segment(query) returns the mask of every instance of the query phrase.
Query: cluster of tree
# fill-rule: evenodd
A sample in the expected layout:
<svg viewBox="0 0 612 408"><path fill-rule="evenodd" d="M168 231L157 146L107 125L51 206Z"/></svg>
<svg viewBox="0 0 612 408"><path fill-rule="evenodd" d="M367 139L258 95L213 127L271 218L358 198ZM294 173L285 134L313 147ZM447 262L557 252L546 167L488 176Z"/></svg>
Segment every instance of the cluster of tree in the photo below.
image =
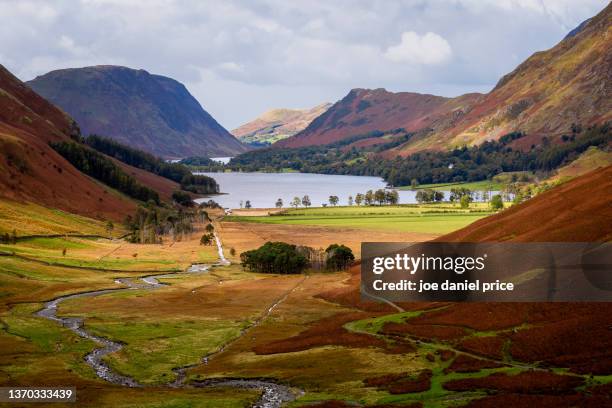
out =
<svg viewBox="0 0 612 408"><path fill-rule="evenodd" d="M125 163L179 183L182 189L200 194L213 194L219 192L219 187L214 179L203 175L193 175L190 169L185 164L167 162L153 155L135 148L124 145L112 139L103 137L98 135L91 135L84 140L87 145L100 152L117 159Z"/></svg>
<svg viewBox="0 0 612 408"><path fill-rule="evenodd" d="M399 186L410 185L413 180L421 184L477 181L489 179L502 172L533 171L544 171L554 169L574 159L590 146L601 146L609 144L612 139L608 123L583 129L578 126L573 127L571 136L561 137L557 143L553 143L548 139L544 139L542 144L532 147L527 151L518 150L511 147L513 142L525 136L522 132L514 132L501 137L498 141L488 141L477 146L457 148L451 151L429 151L416 153L406 157L397 157L393 159L384 159L375 153L381 146L359 148L342 146L340 142L324 146L313 146L288 149L271 148L248 152L235 157L222 169L230 169L236 171L281 171L287 169L312 173L361 175L382 177L391 185Z"/></svg>
<svg viewBox="0 0 612 408"><path fill-rule="evenodd" d="M210 166L219 163L219 162L213 160L207 157L197 156L191 156L193 157L188 157L180 160L179 163L184 165L196 167L205 166Z"/></svg>
<svg viewBox="0 0 612 408"><path fill-rule="evenodd" d="M382 205L384 204L395 205L399 203L399 194L397 190L391 190L379 189L375 191L369 190L364 194L360 193L356 194L354 200L352 196L349 196L349 206L353 201L358 206L363 205L376 205L374 204Z"/></svg>
<svg viewBox="0 0 612 408"><path fill-rule="evenodd" d="M293 245L282 242L268 242L257 249L244 252L240 255L242 266L251 271L262 273L291 274L297 274L302 272L307 268L320 269L324 268L329 271L334 271L345 270L354 262L355 258L351 249L343 245L335 244L330 245L326 250L318 249L314 249L310 247Z"/></svg>
<svg viewBox="0 0 612 408"><path fill-rule="evenodd" d="M296 246L282 242L268 242L257 249L244 252L240 256L242 266L251 271L262 273L287 274L298 274L304 271L308 266L308 261L306 257L298 251Z"/></svg>
<svg viewBox="0 0 612 408"><path fill-rule="evenodd" d="M159 196L157 192L137 182L136 179L126 173L120 168L110 159L97 151L85 145L72 141L50 142L51 147L66 159L79 170L84 173L131 197L144 202L152 201L159 204Z"/></svg>
<svg viewBox="0 0 612 408"><path fill-rule="evenodd" d="M173 241L180 240L186 235L193 233L193 223L197 216L201 218L207 215L198 214L199 210L179 208L173 208L161 207L151 203L137 207L136 214L126 217L124 223L129 232L128 239L130 242L154 244L162 243L163 236L169 236Z"/></svg>
<svg viewBox="0 0 612 408"><path fill-rule="evenodd" d="M417 191L415 199L419 203L424 203L439 202L443 201L445 196L443 192L431 189L423 189Z"/></svg>
<svg viewBox="0 0 612 408"><path fill-rule="evenodd" d="M352 250L344 245L340 244L331 244L325 251L327 255L326 268L333 271L345 270L354 262L355 258Z"/></svg>
<svg viewBox="0 0 612 408"><path fill-rule="evenodd" d="M200 245L203 245L208 246L213 245L216 241L216 239L214 231L214 227L212 223L208 223L205 228L205 232L201 237L200 241Z"/></svg>
<svg viewBox="0 0 612 408"><path fill-rule="evenodd" d="M15 229L14 228L11 234L7 232L3 233L5 234L0 235L0 242L4 244L16 244L17 242L17 233Z"/></svg>
<svg viewBox="0 0 612 408"><path fill-rule="evenodd" d="M185 207L191 207L195 204L190 194L186 192L177 190L178 191L174 191L172 195L172 199L178 204Z"/></svg>
<svg viewBox="0 0 612 408"><path fill-rule="evenodd" d="M181 188L188 191L198 194L214 194L219 193L219 186L217 182L212 178L207 176L201 175L195 175L191 173L184 175L180 182Z"/></svg>

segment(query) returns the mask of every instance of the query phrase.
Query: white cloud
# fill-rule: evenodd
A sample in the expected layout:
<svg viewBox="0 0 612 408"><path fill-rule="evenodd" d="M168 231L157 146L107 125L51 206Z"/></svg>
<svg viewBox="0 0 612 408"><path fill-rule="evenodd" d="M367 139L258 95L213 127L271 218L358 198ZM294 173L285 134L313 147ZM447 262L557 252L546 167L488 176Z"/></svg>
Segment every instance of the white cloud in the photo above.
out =
<svg viewBox="0 0 612 408"><path fill-rule="evenodd" d="M439 64L448 61L452 55L452 51L450 45L444 38L437 34L432 32L428 32L421 36L414 31L402 32L401 40L399 44L389 47L383 55L392 62L401 62L431 65Z"/></svg>
<svg viewBox="0 0 612 408"><path fill-rule="evenodd" d="M226 127L234 128L271 107L304 107L341 98L353 87L386 88L393 91L425 92L449 96L465 92L489 90L500 77L536 51L550 48L571 29L606 6L608 0L388 0L383 1L315 0L291 2L283 0L133 0L0 0L0 62L24 81L54 69L101 64L123 65L174 78L184 83L205 108Z"/></svg>

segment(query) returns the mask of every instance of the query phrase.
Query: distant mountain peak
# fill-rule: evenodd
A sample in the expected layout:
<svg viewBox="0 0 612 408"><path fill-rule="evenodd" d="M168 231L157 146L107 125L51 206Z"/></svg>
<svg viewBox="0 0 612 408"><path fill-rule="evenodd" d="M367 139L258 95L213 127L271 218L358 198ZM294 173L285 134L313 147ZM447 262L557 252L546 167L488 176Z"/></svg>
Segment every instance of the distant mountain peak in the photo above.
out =
<svg viewBox="0 0 612 408"><path fill-rule="evenodd" d="M296 109L282 108L270 109L257 118L233 130L232 134L239 138L239 140L257 147L268 145L292 136L306 128L313 120L325 112L332 105L329 103L323 103L312 108L304 109Z"/></svg>

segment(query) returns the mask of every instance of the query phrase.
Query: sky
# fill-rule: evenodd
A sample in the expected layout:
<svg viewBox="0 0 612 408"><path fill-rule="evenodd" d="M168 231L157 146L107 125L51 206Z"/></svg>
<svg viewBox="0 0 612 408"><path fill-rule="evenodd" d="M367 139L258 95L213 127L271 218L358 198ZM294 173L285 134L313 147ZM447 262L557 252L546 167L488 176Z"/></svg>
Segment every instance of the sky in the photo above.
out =
<svg viewBox="0 0 612 408"><path fill-rule="evenodd" d="M209 113L229 130L249 121L271 108L305 108L340 99L352 88L385 88L390 91L408 91L454 96L469 92L488 92L501 76L511 71L532 53L552 47L582 21L596 14L608 4L607 0L300 0L223 1L189 0L86 0L57 1L0 0L0 62L24 82L54 69L106 64L121 65L171 77L183 83Z"/></svg>

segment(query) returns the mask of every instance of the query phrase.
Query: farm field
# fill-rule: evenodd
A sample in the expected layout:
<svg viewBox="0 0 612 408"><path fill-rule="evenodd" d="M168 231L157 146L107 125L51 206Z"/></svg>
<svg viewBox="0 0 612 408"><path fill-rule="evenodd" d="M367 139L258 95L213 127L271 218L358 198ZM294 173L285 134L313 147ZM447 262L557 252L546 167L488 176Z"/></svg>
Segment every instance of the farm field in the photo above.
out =
<svg viewBox="0 0 612 408"><path fill-rule="evenodd" d="M484 180L483 181L471 182L446 183L428 184L420 184L414 188L411 186L402 186L397 188L400 190L416 190L431 189L441 191L449 191L453 188L466 188L471 190L482 191L488 190L489 191L499 191L503 189L506 184L500 181Z"/></svg>
<svg viewBox="0 0 612 408"><path fill-rule="evenodd" d="M234 216L226 217L223 221L234 222L245 222L284 225L292 225L326 227L375 230L381 231L429 234L444 234L463 227L479 219L492 214L485 203L475 203L471 209L465 210L451 204L421 205L391 206L344 207L297 209L293 209L271 216Z"/></svg>

